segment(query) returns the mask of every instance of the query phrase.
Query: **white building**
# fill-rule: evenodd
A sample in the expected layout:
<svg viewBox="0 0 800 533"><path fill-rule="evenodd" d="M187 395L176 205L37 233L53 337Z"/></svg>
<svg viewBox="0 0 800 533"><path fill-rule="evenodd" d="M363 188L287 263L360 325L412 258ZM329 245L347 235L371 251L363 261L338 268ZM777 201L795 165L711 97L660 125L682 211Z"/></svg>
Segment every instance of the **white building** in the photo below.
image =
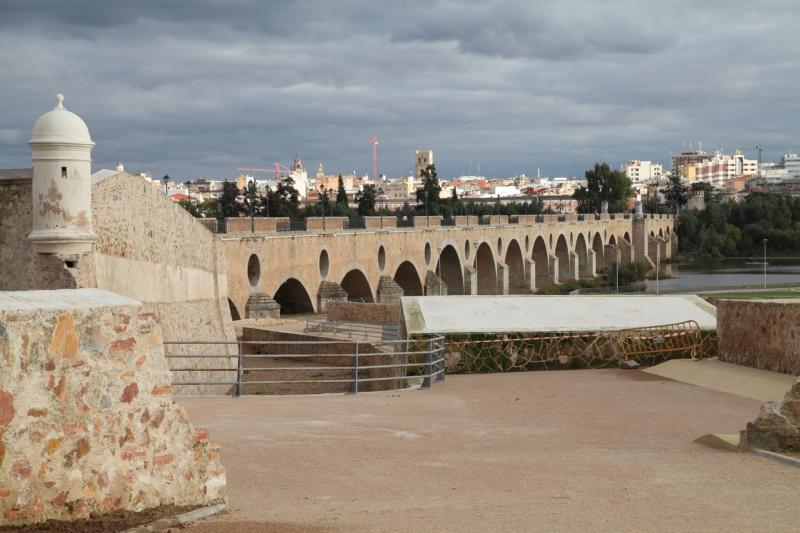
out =
<svg viewBox="0 0 800 533"><path fill-rule="evenodd" d="M307 198L308 185L309 187L308 175L306 171L303 167L299 155L296 155L291 172L287 175L292 178L294 182L294 188L298 191L301 202Z"/></svg>
<svg viewBox="0 0 800 533"><path fill-rule="evenodd" d="M732 156L717 152L711 159L701 162L695 164L696 176L697 181L707 182L716 187L722 187L727 182L743 175L756 175L758 170L758 165L756 160L745 159L741 151L737 150L736 154Z"/></svg>
<svg viewBox="0 0 800 533"><path fill-rule="evenodd" d="M400 199L404 200L414 196L416 189L413 175L394 180L385 180L381 182L380 187L388 199Z"/></svg>
<svg viewBox="0 0 800 533"><path fill-rule="evenodd" d="M626 164L621 166L620 170L625 171L626 175L634 185L647 183L651 181L657 180L662 178L664 174L662 165L651 161L641 160L629 160Z"/></svg>

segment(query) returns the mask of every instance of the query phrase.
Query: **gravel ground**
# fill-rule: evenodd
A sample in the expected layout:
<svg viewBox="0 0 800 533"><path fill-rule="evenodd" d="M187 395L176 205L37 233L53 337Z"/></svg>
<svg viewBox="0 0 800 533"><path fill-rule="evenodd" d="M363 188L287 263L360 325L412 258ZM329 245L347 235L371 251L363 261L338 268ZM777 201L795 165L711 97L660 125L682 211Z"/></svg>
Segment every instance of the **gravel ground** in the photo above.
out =
<svg viewBox="0 0 800 533"><path fill-rule="evenodd" d="M228 471L231 510L188 528L193 533L207 532L440 531L798 531L800 469L754 455L713 450L691 441L705 433L736 433L758 413L759 402L664 379L637 371L605 370L566 371L448 376L446 383L430 390L398 391L345 395L180 399L196 426L209 428L213 439L222 444L222 460Z"/></svg>

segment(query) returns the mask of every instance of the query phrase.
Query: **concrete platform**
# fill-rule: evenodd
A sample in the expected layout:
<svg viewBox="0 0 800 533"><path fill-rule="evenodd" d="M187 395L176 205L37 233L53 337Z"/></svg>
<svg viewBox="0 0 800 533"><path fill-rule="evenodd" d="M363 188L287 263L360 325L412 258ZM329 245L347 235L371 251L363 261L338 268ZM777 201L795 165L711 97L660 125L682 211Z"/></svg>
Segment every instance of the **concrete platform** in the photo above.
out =
<svg viewBox="0 0 800 533"><path fill-rule="evenodd" d="M687 295L671 296L633 295L615 296L532 296L448 296L402 297L406 325L410 334L437 333L442 334L465 333L542 332L568 331L573 332L609 331L677 323L694 319L702 329L716 329L715 307L696 296Z"/></svg>
<svg viewBox="0 0 800 533"><path fill-rule="evenodd" d="M685 359L676 359L642 370L646 373L717 391L724 392L757 400L761 402L782 400L791 387L796 378L790 375L731 364L714 359L695 360Z"/></svg>
<svg viewBox="0 0 800 533"><path fill-rule="evenodd" d="M188 533L436 531L471 532L565 531L652 532L696 531L711 532L750 531L796 532L800 517L796 491L787 488L800 486L800 469L750 453L727 453L692 442L699 435L710 433L735 434L759 412L759 401L676 382L636 370L581 370L455 376L427 391L400 391L347 395L221 399L181 399L194 423L209 429L214 440L220 441L229 484L230 511L187 528Z"/></svg>

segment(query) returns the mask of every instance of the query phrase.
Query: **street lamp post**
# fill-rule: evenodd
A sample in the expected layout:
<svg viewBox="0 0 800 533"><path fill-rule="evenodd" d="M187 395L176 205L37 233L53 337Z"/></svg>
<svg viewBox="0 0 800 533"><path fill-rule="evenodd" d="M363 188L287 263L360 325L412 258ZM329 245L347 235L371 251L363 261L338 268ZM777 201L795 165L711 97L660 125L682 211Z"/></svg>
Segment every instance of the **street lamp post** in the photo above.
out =
<svg viewBox="0 0 800 533"><path fill-rule="evenodd" d="M326 227L325 209L324 200L324 190L325 188L323 183L320 188L320 196L321 196L320 200L322 208L322 215L323 221L322 227L323 225L323 231L325 231Z"/></svg>
<svg viewBox="0 0 800 533"><path fill-rule="evenodd" d="M766 253L767 239L763 239L763 251L764 249L763 256L764 260L763 261L763 287L766 291L767 285L767 257Z"/></svg>
<svg viewBox="0 0 800 533"><path fill-rule="evenodd" d="M430 225L429 224L429 213L428 208L429 210L428 204L429 194L427 190L425 192L425 206L426 226Z"/></svg>
<svg viewBox="0 0 800 533"><path fill-rule="evenodd" d="M659 241L656 256L657 256L656 275L656 284L657 294L660 294L660 243Z"/></svg>
<svg viewBox="0 0 800 533"><path fill-rule="evenodd" d="M170 179L168 175L166 173L162 179L164 183L165 187L165 195L169 196L168 195L168 183Z"/></svg>

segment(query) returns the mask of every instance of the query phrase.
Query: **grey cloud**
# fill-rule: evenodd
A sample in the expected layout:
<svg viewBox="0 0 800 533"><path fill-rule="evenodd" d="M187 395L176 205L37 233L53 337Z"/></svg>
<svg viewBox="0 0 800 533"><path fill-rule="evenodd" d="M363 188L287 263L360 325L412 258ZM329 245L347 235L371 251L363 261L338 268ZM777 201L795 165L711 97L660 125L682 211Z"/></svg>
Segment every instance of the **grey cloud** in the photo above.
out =
<svg viewBox="0 0 800 533"><path fill-rule="evenodd" d="M0 159L5 167L28 164L27 136L36 117L52 106L52 94L64 92L67 106L85 118L97 143L94 166L109 166L119 160L157 174L231 176L238 166L267 166L300 153L310 168L321 159L331 172L370 169L368 136L378 134L381 170L393 175L408 171L413 149L432 147L443 176L465 172L470 161L481 160L481 169L498 174L543 171L550 174L579 174L598 159L617 164L631 157L664 160L685 141L704 140L707 147L748 148L758 140L768 145L771 155L798 148L795 91L800 73L794 30L800 18L792 2L643 2L634 0L557 2L375 2L343 1L239 2L0 2L0 63L7 83L0 84Z"/></svg>

